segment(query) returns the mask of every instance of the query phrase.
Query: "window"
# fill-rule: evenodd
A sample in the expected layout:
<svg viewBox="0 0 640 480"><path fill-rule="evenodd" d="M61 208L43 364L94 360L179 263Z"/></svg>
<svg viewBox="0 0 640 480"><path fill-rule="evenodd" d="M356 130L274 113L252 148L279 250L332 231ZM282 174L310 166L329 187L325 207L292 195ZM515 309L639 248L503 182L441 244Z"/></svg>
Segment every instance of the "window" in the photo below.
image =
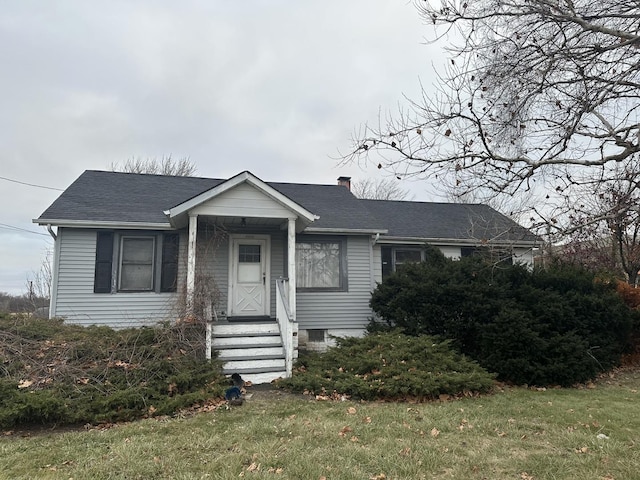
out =
<svg viewBox="0 0 640 480"><path fill-rule="evenodd" d="M120 272L118 290L125 291L149 291L153 290L154 284L153 280L155 249L155 237L121 237L120 254Z"/></svg>
<svg viewBox="0 0 640 480"><path fill-rule="evenodd" d="M325 342L325 338L326 330L324 329L308 329L307 331L308 337L308 341L311 342L319 343L323 343Z"/></svg>
<svg viewBox="0 0 640 480"><path fill-rule="evenodd" d="M513 265L512 252L504 248L482 247L461 247L461 257L479 256L492 263L504 265Z"/></svg>
<svg viewBox="0 0 640 480"><path fill-rule="evenodd" d="M153 235L143 234L136 235L129 232L121 234L111 231L97 232L94 293L110 293L115 290L122 292L141 292L150 291L175 292L177 288L178 258L178 243L179 235L174 233Z"/></svg>
<svg viewBox="0 0 640 480"><path fill-rule="evenodd" d="M296 243L296 276L297 288L302 289L346 290L345 259L345 250L343 240L314 240L312 241L303 241Z"/></svg>
<svg viewBox="0 0 640 480"><path fill-rule="evenodd" d="M381 251L382 257L382 275L383 279L394 272L404 264L411 263L418 263L424 260L424 253L422 249L418 248L397 247L383 246Z"/></svg>

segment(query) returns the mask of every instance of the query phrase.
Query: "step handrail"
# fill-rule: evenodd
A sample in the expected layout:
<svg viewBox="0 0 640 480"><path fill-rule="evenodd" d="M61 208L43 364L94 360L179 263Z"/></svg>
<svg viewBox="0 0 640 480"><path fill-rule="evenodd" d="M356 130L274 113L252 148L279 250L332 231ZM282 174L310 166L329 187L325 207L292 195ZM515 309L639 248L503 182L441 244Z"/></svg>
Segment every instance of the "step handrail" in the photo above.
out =
<svg viewBox="0 0 640 480"><path fill-rule="evenodd" d="M289 378L292 374L294 351L294 342L293 340L295 328L294 326L295 320L289 308L288 289L289 280L282 277L276 280L276 317L280 330L285 358L285 363L286 377Z"/></svg>

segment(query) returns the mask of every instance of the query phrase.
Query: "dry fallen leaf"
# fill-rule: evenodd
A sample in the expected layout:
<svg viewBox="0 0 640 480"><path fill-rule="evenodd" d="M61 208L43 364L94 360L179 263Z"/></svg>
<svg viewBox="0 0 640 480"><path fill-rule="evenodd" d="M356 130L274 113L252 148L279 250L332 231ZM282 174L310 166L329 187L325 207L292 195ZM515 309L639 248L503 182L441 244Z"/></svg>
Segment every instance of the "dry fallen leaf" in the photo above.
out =
<svg viewBox="0 0 640 480"><path fill-rule="evenodd" d="M433 427L430 433L433 438L434 436L434 438L439 436L440 432L437 428Z"/></svg>
<svg viewBox="0 0 640 480"><path fill-rule="evenodd" d="M355 407L349 407L347 411L348 414L350 415L354 415L358 412L357 411Z"/></svg>
<svg viewBox="0 0 640 480"><path fill-rule="evenodd" d="M347 432L348 433L353 431L351 427L349 426L345 426L340 430L339 435L341 436L345 436Z"/></svg>
<svg viewBox="0 0 640 480"><path fill-rule="evenodd" d="M18 388L21 389L27 388L33 384L33 381L29 380L23 380L18 384Z"/></svg>

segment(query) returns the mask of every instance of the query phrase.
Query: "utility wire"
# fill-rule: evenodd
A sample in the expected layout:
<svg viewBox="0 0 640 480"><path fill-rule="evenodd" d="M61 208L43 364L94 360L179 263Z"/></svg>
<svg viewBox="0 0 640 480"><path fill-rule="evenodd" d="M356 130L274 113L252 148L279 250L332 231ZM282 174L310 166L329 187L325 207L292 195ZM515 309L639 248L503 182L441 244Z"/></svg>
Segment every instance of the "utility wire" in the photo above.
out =
<svg viewBox="0 0 640 480"><path fill-rule="evenodd" d="M49 236L49 234L30 230L23 228L11 225L2 223L0 223L0 228L13 229L11 230L23 231L29 233L38 235Z"/></svg>
<svg viewBox="0 0 640 480"><path fill-rule="evenodd" d="M63 191L63 189L45 186L34 184L29 183L16 180L1 176L0 175L0 179L11 182L23 185L34 187L51 190L59 191Z"/></svg>

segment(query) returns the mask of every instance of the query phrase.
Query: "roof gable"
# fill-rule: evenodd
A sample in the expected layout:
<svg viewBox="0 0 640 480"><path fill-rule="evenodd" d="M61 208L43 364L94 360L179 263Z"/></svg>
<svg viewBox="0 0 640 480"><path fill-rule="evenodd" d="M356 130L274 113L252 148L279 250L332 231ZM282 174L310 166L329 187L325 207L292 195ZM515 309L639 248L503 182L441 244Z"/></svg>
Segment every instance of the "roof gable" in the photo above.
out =
<svg viewBox="0 0 640 480"><path fill-rule="evenodd" d="M215 214L210 212L218 210L223 214L242 216L261 216L259 207L248 208L240 202L226 201L230 196L230 192L234 190L242 190L241 186L250 186L251 188L240 193L239 200L243 200L243 196L256 202L261 202L264 207L265 202L271 204L271 208L264 208L273 216L281 218L298 217L306 224L310 223L319 217L317 216L249 172L245 171L173 207L164 212L172 222L184 216L190 211L203 214ZM258 196L250 197L252 192L257 192Z"/></svg>

